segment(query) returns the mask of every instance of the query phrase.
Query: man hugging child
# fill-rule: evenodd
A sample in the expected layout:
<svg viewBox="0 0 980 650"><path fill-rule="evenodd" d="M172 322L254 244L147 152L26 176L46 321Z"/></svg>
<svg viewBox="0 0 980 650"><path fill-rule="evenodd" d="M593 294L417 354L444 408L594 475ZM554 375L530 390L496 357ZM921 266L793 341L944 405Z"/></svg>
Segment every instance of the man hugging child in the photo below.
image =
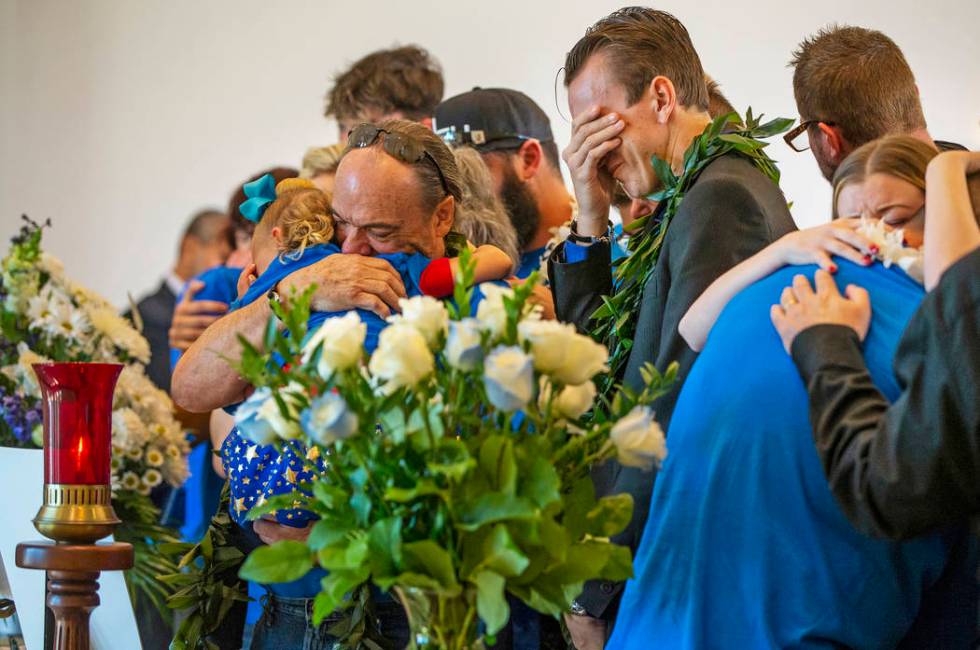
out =
<svg viewBox="0 0 980 650"><path fill-rule="evenodd" d="M239 297L231 307L233 311L266 296L273 297L277 284L293 272L341 251L333 241L334 228L329 197L306 179L286 179L277 184L267 175L245 186L246 200L239 209L244 216L257 223L252 242L253 264L245 269L239 279ZM260 445L248 440L235 428L221 446L222 461L231 486L231 516L240 524L245 523L248 510L274 495L292 492L298 484L311 480L312 475L305 467L301 453L316 464L320 462L298 446L280 453L271 444ZM452 295L454 279L459 272L459 260L455 258L430 259L418 253L391 253L376 255L390 263L401 276L408 296L429 295L441 299ZM475 284L504 279L512 273L513 260L499 248L489 245L469 247L472 252ZM388 323L372 312L358 308L356 312L367 327L365 347L369 354L376 347L379 333ZM276 514L276 521L283 525L303 527L315 516L301 509L281 509ZM308 337L328 318L342 315L347 312L313 312L308 323Z"/></svg>

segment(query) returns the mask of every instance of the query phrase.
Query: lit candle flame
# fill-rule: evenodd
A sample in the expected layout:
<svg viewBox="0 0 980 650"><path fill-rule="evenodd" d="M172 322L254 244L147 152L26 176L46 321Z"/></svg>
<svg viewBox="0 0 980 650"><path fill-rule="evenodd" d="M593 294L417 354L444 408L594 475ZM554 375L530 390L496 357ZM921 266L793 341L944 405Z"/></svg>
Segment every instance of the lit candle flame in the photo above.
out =
<svg viewBox="0 0 980 650"><path fill-rule="evenodd" d="M79 436L78 441L76 452L76 468L81 469L82 467L82 463L85 453L85 440L84 436Z"/></svg>

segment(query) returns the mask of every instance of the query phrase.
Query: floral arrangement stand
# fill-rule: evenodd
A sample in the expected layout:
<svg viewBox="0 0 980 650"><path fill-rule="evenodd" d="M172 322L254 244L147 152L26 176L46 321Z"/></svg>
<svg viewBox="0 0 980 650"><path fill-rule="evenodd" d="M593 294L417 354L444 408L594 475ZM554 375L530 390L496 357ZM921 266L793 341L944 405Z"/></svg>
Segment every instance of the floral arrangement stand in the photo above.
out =
<svg viewBox="0 0 980 650"><path fill-rule="evenodd" d="M328 571L314 605L315 623L338 609L351 608L367 585L395 595L405 607L412 630L412 647L456 649L480 647L504 626L510 616L506 593L549 615L560 616L589 579L625 580L632 574L630 550L609 540L629 522L633 504L628 494L595 499L589 467L615 455L625 464L650 469L666 455L665 439L648 405L674 381L675 366L661 375L651 366L644 369L645 387L639 392L620 387L611 398L598 398L593 378L606 369L607 349L568 325L541 319L528 301L537 276L512 289L485 283L478 288L482 298L471 317L476 298L468 256L464 254L452 302L445 304L425 296L402 301L369 358L364 351L365 327L354 314L328 320L315 332L307 332L310 293L290 297L288 309L274 304L275 318L260 349L244 340L238 370L257 388L236 413L238 444L248 459L274 451L279 469L242 462L229 467L233 518L274 517L283 524L303 515L311 519L307 541L282 541L253 550L243 565L240 576L263 584L300 579L316 566ZM383 639L361 639L362 648L383 646Z"/></svg>

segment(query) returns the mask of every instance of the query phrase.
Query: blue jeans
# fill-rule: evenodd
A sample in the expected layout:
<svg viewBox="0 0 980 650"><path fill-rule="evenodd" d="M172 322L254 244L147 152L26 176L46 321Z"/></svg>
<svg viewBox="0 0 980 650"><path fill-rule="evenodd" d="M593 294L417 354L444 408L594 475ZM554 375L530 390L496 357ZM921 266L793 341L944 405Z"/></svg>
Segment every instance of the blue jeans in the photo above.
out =
<svg viewBox="0 0 980 650"><path fill-rule="evenodd" d="M328 633L329 628L345 617L345 612L332 612L317 627L313 623L313 599L280 597L270 593L263 602L264 612L252 631L250 645L243 646L244 650L331 650L338 639ZM409 632L408 623L403 608L396 600L382 600L374 603L378 626L385 638L396 648L403 648L408 644Z"/></svg>

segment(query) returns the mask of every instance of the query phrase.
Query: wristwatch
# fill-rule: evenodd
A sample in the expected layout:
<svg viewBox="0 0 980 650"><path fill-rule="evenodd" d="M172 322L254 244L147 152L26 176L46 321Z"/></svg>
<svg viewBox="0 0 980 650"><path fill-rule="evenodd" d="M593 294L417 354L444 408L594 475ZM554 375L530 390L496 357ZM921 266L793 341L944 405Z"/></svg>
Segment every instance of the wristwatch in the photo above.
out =
<svg viewBox="0 0 980 650"><path fill-rule="evenodd" d="M281 308L284 306L279 293L276 286L274 286L267 292L266 296L271 305L273 303L277 305Z"/></svg>
<svg viewBox="0 0 980 650"><path fill-rule="evenodd" d="M577 599L573 599L570 605L570 613L576 616L587 616L589 615L585 607L580 604Z"/></svg>
<svg viewBox="0 0 980 650"><path fill-rule="evenodd" d="M600 242L609 243L612 237L613 227L611 220L607 222L607 229L604 235L597 237L580 235L577 231L577 220L572 220L570 227L569 240L574 243L588 245Z"/></svg>

